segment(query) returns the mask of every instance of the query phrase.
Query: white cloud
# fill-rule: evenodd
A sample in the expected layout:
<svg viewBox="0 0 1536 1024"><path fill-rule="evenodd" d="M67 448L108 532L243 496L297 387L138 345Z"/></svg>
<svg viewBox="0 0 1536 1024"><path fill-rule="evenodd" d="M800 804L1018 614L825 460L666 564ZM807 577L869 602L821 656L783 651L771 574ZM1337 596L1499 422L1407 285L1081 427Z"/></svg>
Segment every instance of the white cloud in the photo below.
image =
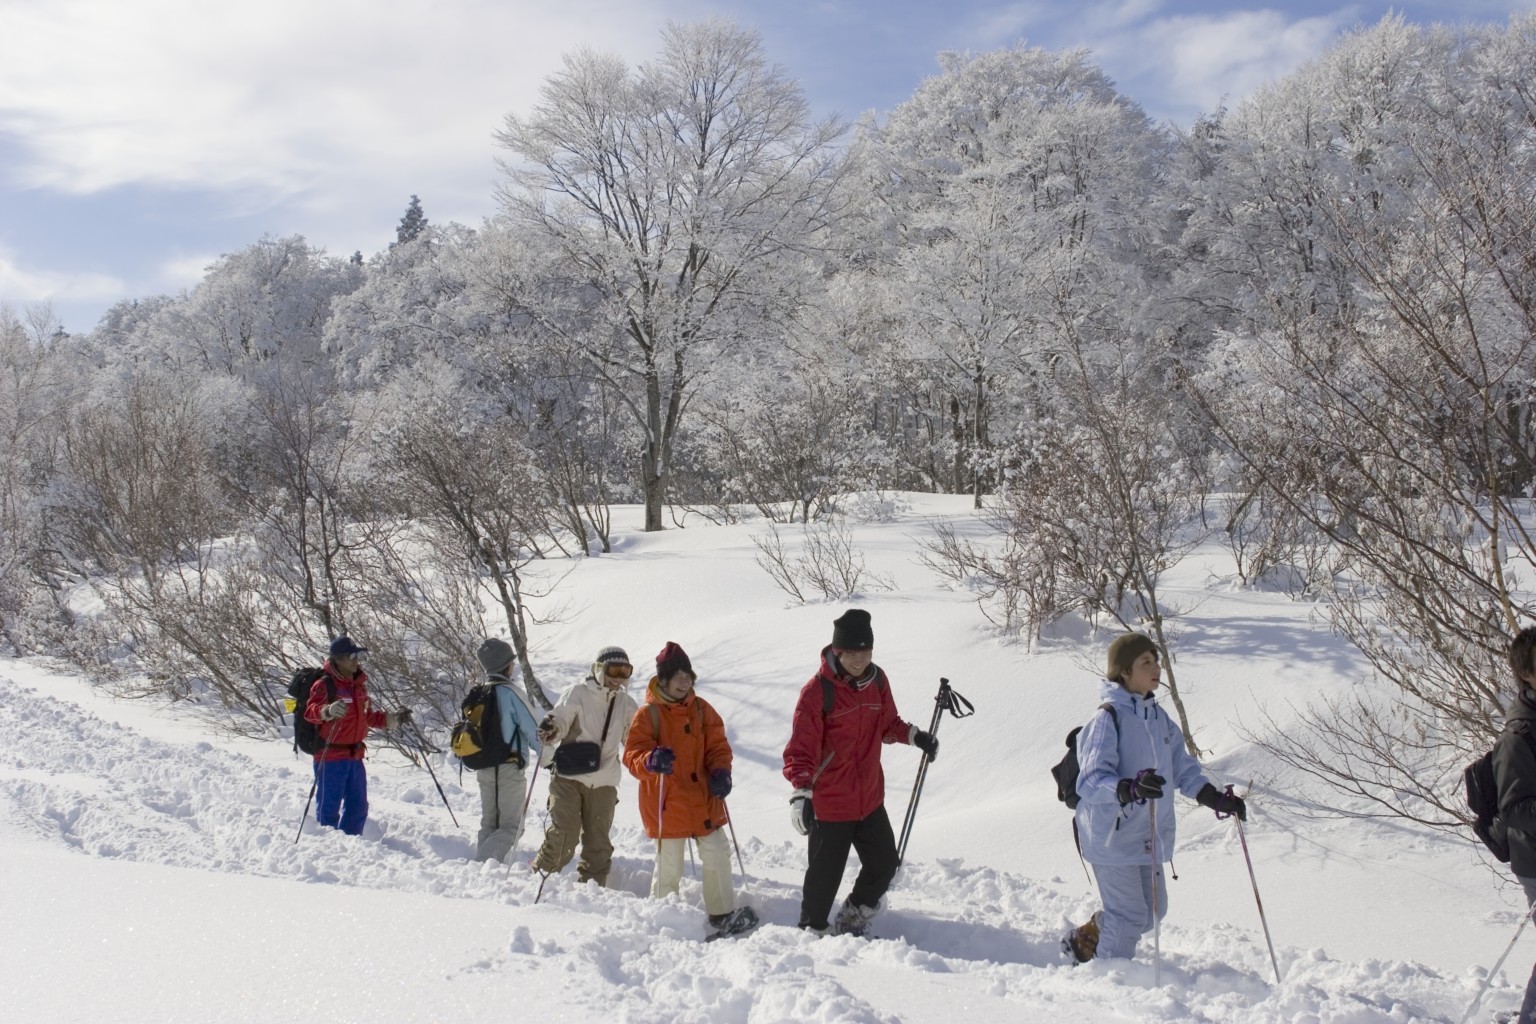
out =
<svg viewBox="0 0 1536 1024"><path fill-rule="evenodd" d="M18 264L14 252L0 248L0 294L7 303L26 304L59 301L96 301L115 298L124 292L124 282L110 275L90 272L63 272L27 269Z"/></svg>
<svg viewBox="0 0 1536 1024"><path fill-rule="evenodd" d="M25 159L9 171L20 185L87 194L127 183L242 191L252 207L299 197L316 209L347 201L339 195L379 183L424 178L446 165L483 169L473 184L484 195L493 174L491 134L508 110L526 108L573 39L640 59L653 53L662 17L638 0L571 0L556 4L511 0L448 0L429 4L402 0L268 0L249 4L180 0L0 0L0 131L19 141Z"/></svg>
<svg viewBox="0 0 1536 1024"><path fill-rule="evenodd" d="M1187 17L1163 19L1150 26L1149 37L1154 49L1167 55L1166 95L1169 102L1208 112L1226 95L1232 102L1250 95L1265 83L1282 77L1323 52L1342 31L1357 21L1352 11L1342 11L1329 15L1294 20L1275 10L1260 10L1209 18Z"/></svg>
<svg viewBox="0 0 1536 1024"><path fill-rule="evenodd" d="M206 276L208 269L218 261L219 257L215 254L202 254L175 258L163 261L160 265L154 287L167 291L178 291L191 288L197 284Z"/></svg>

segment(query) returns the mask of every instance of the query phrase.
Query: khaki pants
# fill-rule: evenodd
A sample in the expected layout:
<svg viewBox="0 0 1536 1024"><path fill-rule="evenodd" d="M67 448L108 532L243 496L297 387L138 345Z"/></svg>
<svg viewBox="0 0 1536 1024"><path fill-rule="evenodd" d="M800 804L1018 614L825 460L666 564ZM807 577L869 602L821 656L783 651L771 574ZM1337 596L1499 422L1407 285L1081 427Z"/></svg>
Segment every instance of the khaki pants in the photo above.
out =
<svg viewBox="0 0 1536 1024"><path fill-rule="evenodd" d="M613 854L610 832L618 797L617 786L589 787L573 779L551 776L548 806L550 818L543 843L533 863L535 869L551 873L560 871L573 858L579 840L582 854L578 869L578 879L583 882L593 880L606 887Z"/></svg>
<svg viewBox="0 0 1536 1024"><path fill-rule="evenodd" d="M722 830L718 829L694 840L698 848L702 871L702 888L706 913L713 917L734 910L734 894L731 870L731 857L730 846ZM661 897L678 892L683 872L684 859L688 838L660 839L650 893L651 897Z"/></svg>
<svg viewBox="0 0 1536 1024"><path fill-rule="evenodd" d="M525 771L514 763L508 762L496 767L476 770L476 775L480 793L482 814L475 858L478 862L493 859L506 861L517 842L523 827L522 814L526 791Z"/></svg>

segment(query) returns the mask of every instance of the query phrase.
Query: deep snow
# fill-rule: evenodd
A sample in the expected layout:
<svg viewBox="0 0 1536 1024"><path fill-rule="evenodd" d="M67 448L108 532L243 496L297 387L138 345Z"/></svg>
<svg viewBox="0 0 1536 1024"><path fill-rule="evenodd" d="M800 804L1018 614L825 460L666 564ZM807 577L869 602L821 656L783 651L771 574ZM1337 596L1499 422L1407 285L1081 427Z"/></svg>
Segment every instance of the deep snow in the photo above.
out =
<svg viewBox="0 0 1536 1024"><path fill-rule="evenodd" d="M541 677L558 689L577 679L598 647L619 642L642 667L668 639L688 648L705 694L724 715L737 758L731 808L747 871L737 890L768 922L747 938L705 945L697 882L686 881L681 900L647 900L651 845L639 827L632 779L622 785L611 890L576 885L570 868L532 905L537 880L522 867L542 831L542 777L513 867L470 862L478 799L450 760L433 762L461 823L454 828L427 773L377 746L369 763L372 821L360 839L313 829L292 841L311 776L285 740L249 741L215 733L198 709L113 701L56 663L0 661L0 1006L12 1021L450 1021L498 1015L549 1021L1102 1021L1387 1022L1458 1019L1519 921L1519 891L1467 842L1362 817L1318 817L1314 799L1241 736L1263 706L1284 723L1293 704L1366 683L1363 665L1301 602L1231 586L1224 549L1208 543L1165 581L1180 612L1176 670L1212 775L1254 789L1247 835L1285 980L1275 985L1234 826L1183 800L1160 987L1154 987L1149 942L1138 961L1067 967L1057 949L1063 929L1096 906L1047 773L1068 730L1092 712L1106 634L1069 622L1036 647L996 638L969 598L917 562L917 540L931 516L968 522L967 498L907 495L895 520L854 527L868 565L898 585L848 602L793 606L754 563L756 524L618 533L614 553L583 561L560 587L561 621L536 633ZM908 856L870 940L810 937L794 929L804 848L790 828L780 757L794 700L841 610L854 602L873 611L877 649L905 718L927 727L941 674L977 706L974 718L943 720ZM1474 1020L1517 1003L1536 945L1526 934ZM887 807L899 825L919 762L910 747L886 747Z"/></svg>

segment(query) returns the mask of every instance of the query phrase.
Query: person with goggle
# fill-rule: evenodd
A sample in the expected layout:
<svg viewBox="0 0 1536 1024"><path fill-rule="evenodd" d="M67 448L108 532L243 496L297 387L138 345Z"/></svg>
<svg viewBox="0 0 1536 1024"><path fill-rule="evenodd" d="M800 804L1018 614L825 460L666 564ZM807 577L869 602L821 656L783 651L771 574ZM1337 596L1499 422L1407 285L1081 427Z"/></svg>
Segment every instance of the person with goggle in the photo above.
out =
<svg viewBox="0 0 1536 1024"><path fill-rule="evenodd" d="M610 835L622 772L620 757L638 703L625 689L634 669L623 647L607 646L599 651L587 677L567 690L539 726L542 762L549 770L548 824L541 848L530 863L530 869L546 874L559 872L572 860L580 843L578 880L606 886L614 850Z"/></svg>

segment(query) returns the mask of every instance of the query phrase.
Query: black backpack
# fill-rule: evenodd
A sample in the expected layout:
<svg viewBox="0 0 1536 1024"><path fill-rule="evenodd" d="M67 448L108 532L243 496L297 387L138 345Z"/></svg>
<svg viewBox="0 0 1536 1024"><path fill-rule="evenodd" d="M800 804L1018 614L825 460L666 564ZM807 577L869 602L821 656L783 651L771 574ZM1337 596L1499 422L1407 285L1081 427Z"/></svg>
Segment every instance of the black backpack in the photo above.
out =
<svg viewBox="0 0 1536 1024"><path fill-rule="evenodd" d="M1083 726L1074 727L1067 735L1066 740L1067 754L1049 770L1055 780L1058 800L1064 803L1068 809L1075 809L1080 800L1077 787L1080 770L1075 741ZM1118 718L1113 704L1106 702L1100 706L1100 710L1108 711L1114 724L1117 735L1119 731Z"/></svg>
<svg viewBox="0 0 1536 1024"><path fill-rule="evenodd" d="M494 690L496 683L480 683L471 688L461 703L461 719L452 729L450 748L453 754L459 757L464 767L474 770L495 767L508 761L513 753L512 746L501 733L501 717Z"/></svg>
<svg viewBox="0 0 1536 1024"><path fill-rule="evenodd" d="M287 693L294 701L294 750L313 755L325 745L319 733L317 725L308 721L304 714L314 682L324 677L327 688L327 703L335 702L336 696L334 682L323 669L314 667L302 667L294 671Z"/></svg>
<svg viewBox="0 0 1536 1024"><path fill-rule="evenodd" d="M1491 749L1466 767L1463 774L1467 805L1474 815L1473 830L1478 838L1501 863L1508 863L1510 859L1510 848L1502 835L1495 836L1492 826L1499 807L1499 799L1493 767L1494 750Z"/></svg>

